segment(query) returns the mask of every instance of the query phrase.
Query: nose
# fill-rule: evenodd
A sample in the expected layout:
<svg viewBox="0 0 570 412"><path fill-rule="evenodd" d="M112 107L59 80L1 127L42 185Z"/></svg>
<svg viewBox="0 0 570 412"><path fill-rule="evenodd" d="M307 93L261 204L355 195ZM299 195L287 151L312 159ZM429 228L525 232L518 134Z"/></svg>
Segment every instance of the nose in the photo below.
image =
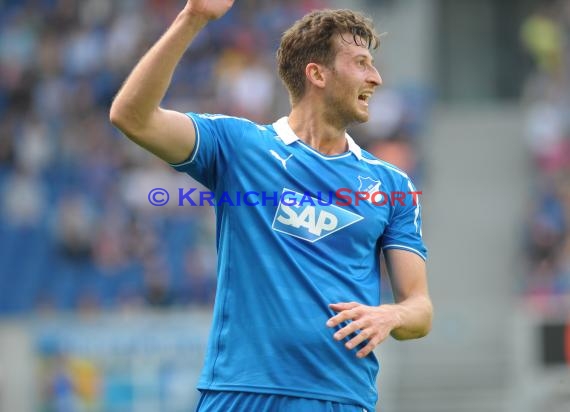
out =
<svg viewBox="0 0 570 412"><path fill-rule="evenodd" d="M368 81L376 86L381 86L383 83L382 77L380 75L376 67L372 66L372 71L371 69Z"/></svg>

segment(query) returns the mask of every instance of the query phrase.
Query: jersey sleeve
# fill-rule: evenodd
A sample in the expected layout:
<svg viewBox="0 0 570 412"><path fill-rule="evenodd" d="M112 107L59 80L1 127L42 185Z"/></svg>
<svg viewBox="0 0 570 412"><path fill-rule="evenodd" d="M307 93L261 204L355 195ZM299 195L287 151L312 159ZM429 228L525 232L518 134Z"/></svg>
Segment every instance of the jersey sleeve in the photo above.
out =
<svg viewBox="0 0 570 412"><path fill-rule="evenodd" d="M382 250L397 249L406 250L415 253L425 260L427 259L427 249L423 241L422 234L422 229L421 206L419 193L407 177L400 190L406 194L403 203L395 202L394 211L386 229L381 239L381 246Z"/></svg>
<svg viewBox="0 0 570 412"><path fill-rule="evenodd" d="M187 173L210 190L215 190L228 165L230 153L235 153L234 149L243 134L243 120L232 117L221 115L186 113L193 123L195 129L196 141L193 151L185 162L170 165L178 171Z"/></svg>

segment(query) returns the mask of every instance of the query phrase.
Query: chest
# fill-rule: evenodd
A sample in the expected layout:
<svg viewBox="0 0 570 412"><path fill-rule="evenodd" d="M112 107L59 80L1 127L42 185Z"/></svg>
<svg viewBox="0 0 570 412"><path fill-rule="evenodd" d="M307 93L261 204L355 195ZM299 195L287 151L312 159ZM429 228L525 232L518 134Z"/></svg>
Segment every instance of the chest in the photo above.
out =
<svg viewBox="0 0 570 412"><path fill-rule="evenodd" d="M383 196L378 194L381 190L383 182L371 172L370 168L351 153L334 157L322 157L299 146L266 144L243 152L232 169L231 189L243 193L250 193L250 198L256 198L256 211L252 214L258 219L263 220L265 225L271 225L271 229L281 235L289 236L315 244L319 242L346 244L347 241L360 243L368 248L375 243L384 231L392 213L390 202L382 202ZM244 210L239 212L248 213L252 211Z"/></svg>

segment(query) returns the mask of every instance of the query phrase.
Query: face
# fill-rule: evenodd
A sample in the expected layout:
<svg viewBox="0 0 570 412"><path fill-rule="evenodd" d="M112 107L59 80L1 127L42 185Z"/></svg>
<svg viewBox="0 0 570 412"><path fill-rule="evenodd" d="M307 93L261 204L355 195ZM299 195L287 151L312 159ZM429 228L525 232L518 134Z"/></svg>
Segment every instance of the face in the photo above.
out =
<svg viewBox="0 0 570 412"><path fill-rule="evenodd" d="M325 97L330 116L343 125L366 122L369 116L368 103L377 86L382 85L382 80L377 70L374 66L374 61L367 47L357 45L351 35L337 36L336 42L337 52L333 67L327 70L327 82L325 88Z"/></svg>

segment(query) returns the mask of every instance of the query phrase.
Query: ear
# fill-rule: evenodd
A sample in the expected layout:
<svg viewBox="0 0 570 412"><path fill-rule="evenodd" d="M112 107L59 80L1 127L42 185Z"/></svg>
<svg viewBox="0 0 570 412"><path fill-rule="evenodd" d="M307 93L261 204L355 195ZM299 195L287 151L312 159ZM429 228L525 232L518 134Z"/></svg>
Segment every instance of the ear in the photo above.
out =
<svg viewBox="0 0 570 412"><path fill-rule="evenodd" d="M309 63L306 67L305 72L308 82L315 86L319 88L325 88L326 78L325 67L316 63Z"/></svg>

